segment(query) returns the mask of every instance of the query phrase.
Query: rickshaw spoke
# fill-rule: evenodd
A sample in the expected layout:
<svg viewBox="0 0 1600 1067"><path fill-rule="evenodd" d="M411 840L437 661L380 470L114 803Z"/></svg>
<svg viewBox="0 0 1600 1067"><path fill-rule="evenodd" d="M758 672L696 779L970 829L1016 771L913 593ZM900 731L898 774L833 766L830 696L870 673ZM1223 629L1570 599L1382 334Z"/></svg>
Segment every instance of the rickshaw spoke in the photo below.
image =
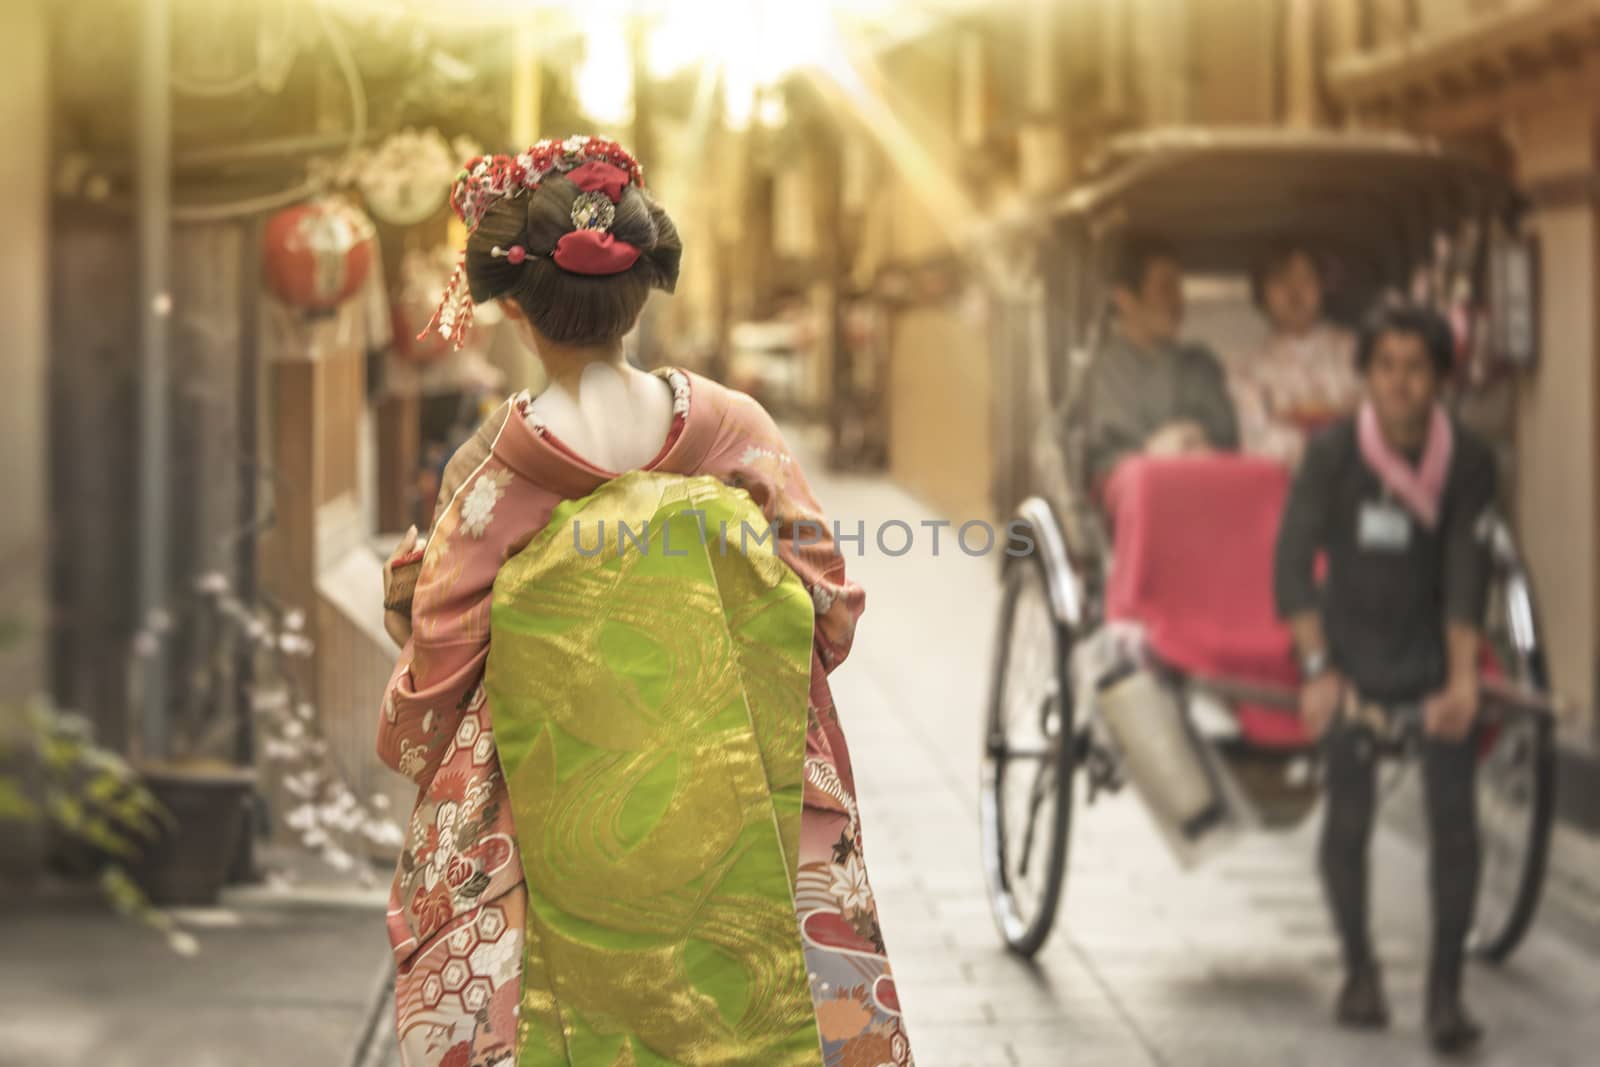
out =
<svg viewBox="0 0 1600 1067"><path fill-rule="evenodd" d="M1050 767L1049 762L1041 762L1037 771L1030 791L1028 817L1024 830L1021 856L1019 858L1018 871L1021 876L1026 877L1029 871L1035 836L1038 814L1046 795L1044 786Z"/></svg>

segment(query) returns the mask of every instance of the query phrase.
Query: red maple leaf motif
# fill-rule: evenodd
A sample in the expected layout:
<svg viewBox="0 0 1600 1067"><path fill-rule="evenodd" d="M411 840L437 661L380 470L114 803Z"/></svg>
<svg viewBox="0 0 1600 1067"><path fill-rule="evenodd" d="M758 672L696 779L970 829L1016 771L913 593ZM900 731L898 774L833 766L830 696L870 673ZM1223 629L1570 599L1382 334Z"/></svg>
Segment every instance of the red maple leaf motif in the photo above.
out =
<svg viewBox="0 0 1600 1067"><path fill-rule="evenodd" d="M430 892L424 893L420 887L413 899L412 908L417 920L419 940L425 940L433 933L449 922L453 914L453 905L451 895L443 884L437 886Z"/></svg>
<svg viewBox="0 0 1600 1067"><path fill-rule="evenodd" d="M469 1042L461 1042L447 1050L439 1062L439 1067L470 1067L471 1051Z"/></svg>
<svg viewBox="0 0 1600 1067"><path fill-rule="evenodd" d="M451 857L446 869L445 880L452 890L459 890L472 876L476 870L476 865L472 860L460 855Z"/></svg>

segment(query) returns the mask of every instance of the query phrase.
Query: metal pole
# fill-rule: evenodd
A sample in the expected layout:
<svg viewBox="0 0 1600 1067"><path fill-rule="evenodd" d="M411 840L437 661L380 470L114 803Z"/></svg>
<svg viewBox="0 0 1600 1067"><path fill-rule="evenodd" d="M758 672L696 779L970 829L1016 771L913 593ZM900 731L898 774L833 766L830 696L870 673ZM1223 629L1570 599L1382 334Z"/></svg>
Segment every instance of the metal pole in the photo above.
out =
<svg viewBox="0 0 1600 1067"><path fill-rule="evenodd" d="M243 223L239 287L239 373L237 402L238 438L238 527L246 532L237 545L234 563L236 595L246 604L254 604L258 593L257 571L260 522L261 458L259 454L258 409L260 386L259 334L260 330L262 223L256 218ZM253 766L255 753L254 719L250 705L250 693L254 683L252 654L241 649L236 658L238 690L234 697L238 725L236 758L242 766Z"/></svg>
<svg viewBox="0 0 1600 1067"><path fill-rule="evenodd" d="M141 325L140 440L139 591L142 625L163 634L169 588L168 557L168 326L171 309L169 278L171 195L171 107L169 82L170 0L142 0L136 96L137 127L138 277ZM142 757L159 760L168 753L168 661L164 641L157 641L157 650L142 663L140 701Z"/></svg>
<svg viewBox="0 0 1600 1067"><path fill-rule="evenodd" d="M240 226L242 241L238 290L239 307L238 384L235 409L238 429L238 461L235 465L238 488L238 526L243 533L232 560L237 596L245 604L255 604L258 592L257 557L260 526L259 502L262 469L259 456L258 407L260 363L259 356L262 220L249 219ZM235 690L230 696L236 724L234 757L241 767L254 767L256 744L251 696L255 682L254 661L248 635L242 648L235 644L233 654ZM256 848L264 802L259 792L252 792L249 802L247 824L228 880L233 884L252 884L262 881L256 862Z"/></svg>

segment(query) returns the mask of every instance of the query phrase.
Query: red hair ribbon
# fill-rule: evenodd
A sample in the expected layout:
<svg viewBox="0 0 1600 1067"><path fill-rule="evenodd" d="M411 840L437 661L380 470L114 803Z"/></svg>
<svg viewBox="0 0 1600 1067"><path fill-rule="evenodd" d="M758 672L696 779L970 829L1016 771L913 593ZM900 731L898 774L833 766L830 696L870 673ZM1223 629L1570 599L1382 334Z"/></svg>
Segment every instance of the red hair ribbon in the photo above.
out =
<svg viewBox="0 0 1600 1067"><path fill-rule="evenodd" d="M613 237L603 225L590 228L579 228L565 235L557 242L551 257L559 267L572 273L601 276L621 273L629 269L637 262L641 252L636 246ZM564 175L585 193L601 192L614 204L619 202L629 179L628 173L617 166L601 161L589 161Z"/></svg>
<svg viewBox="0 0 1600 1067"><path fill-rule="evenodd" d="M627 172L611 164L599 161L589 161L569 172L564 176L585 192L602 191L614 204L619 203L624 189L630 180Z"/></svg>
<svg viewBox="0 0 1600 1067"><path fill-rule="evenodd" d="M567 233L557 243L551 258L559 267L572 273L591 275L609 275L621 273L631 268L642 253L636 246L616 239L608 233L590 228Z"/></svg>

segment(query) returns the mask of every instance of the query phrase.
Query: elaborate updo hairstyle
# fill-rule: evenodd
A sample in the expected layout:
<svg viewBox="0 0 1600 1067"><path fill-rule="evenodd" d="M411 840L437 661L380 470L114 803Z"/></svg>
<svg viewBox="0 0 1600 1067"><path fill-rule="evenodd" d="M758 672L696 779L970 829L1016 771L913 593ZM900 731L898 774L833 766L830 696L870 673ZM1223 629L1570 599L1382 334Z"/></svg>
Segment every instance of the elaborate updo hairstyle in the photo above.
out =
<svg viewBox="0 0 1600 1067"><path fill-rule="evenodd" d="M504 297L513 298L536 329L549 339L568 344L596 344L619 338L632 328L653 287L672 292L676 285L682 248L676 228L667 213L637 186L625 187L609 230L614 238L639 248L640 255L633 265L619 274L592 275L569 272L551 258L559 240L575 229L571 214L580 189L565 177L550 177L535 190L492 203L466 245L466 272L471 297L477 302ZM518 264L492 250L525 247L527 256Z"/></svg>
<svg viewBox="0 0 1600 1067"><path fill-rule="evenodd" d="M633 327L652 288L674 291L683 248L673 221L643 188L641 168L622 146L600 138L575 136L559 142L542 141L517 156L477 157L460 172L451 193L451 206L469 229L462 264L447 290L432 324L459 345L472 321L471 305L493 299L512 298L541 336L566 344L600 344L618 339Z"/></svg>

